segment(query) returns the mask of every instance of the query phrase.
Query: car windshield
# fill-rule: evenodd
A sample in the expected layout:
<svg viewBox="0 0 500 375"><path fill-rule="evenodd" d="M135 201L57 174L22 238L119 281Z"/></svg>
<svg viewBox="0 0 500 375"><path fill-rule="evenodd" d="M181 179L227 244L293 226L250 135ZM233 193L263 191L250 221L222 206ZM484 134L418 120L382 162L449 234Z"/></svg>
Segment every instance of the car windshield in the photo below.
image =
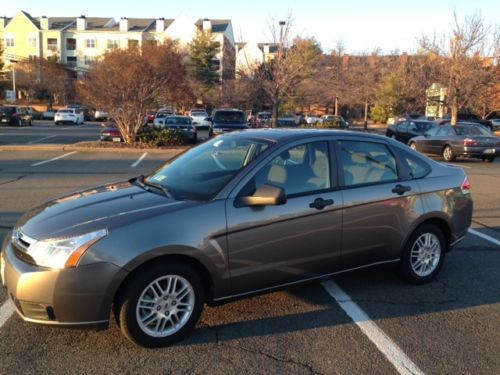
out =
<svg viewBox="0 0 500 375"><path fill-rule="evenodd" d="M430 122L415 122L416 126L418 131L424 132L436 126L434 123Z"/></svg>
<svg viewBox="0 0 500 375"><path fill-rule="evenodd" d="M456 130L457 135L466 136L487 136L491 135L487 130L479 126L458 126L457 125Z"/></svg>
<svg viewBox="0 0 500 375"><path fill-rule="evenodd" d="M260 113L262 114L258 114L257 117L259 119L269 119L271 117L270 114L266 113Z"/></svg>
<svg viewBox="0 0 500 375"><path fill-rule="evenodd" d="M267 142L254 140L231 136L225 136L216 138L190 150L163 167L145 180L168 189L176 199L202 201L212 199L236 174L269 146Z"/></svg>
<svg viewBox="0 0 500 375"><path fill-rule="evenodd" d="M191 114L191 116L202 117L202 116L204 117L208 117L208 114L206 112L198 111L193 111Z"/></svg>
<svg viewBox="0 0 500 375"><path fill-rule="evenodd" d="M73 113L73 110L67 109L65 110L60 110L57 112L62 113Z"/></svg>
<svg viewBox="0 0 500 375"><path fill-rule="evenodd" d="M245 116L243 112L237 111L217 111L215 114L214 118L214 122L221 124L242 124L246 123Z"/></svg>

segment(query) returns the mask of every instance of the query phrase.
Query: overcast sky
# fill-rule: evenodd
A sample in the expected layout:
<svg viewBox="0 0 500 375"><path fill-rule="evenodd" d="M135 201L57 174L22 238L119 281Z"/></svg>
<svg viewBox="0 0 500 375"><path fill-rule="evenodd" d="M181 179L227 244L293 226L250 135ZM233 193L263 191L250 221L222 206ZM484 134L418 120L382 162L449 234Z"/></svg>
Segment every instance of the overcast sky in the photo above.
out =
<svg viewBox="0 0 500 375"><path fill-rule="evenodd" d="M500 0L416 0L412 1L398 0L349 0L345 1L323 0L280 1L276 0L205 0L186 0L176 1L154 0L133 1L127 0L87 0L83 1L53 0L1 0L0 14L11 17L21 10L26 11L36 18L42 15L51 16L99 16L139 18L175 18L181 15L195 19L202 18L226 18L232 20L236 41L270 42L269 23L277 23L291 15L293 22L292 34L315 37L327 53L341 40L349 53L371 51L377 47L386 52L397 50L411 52L415 50L417 37L423 34L442 33L451 28L453 9L462 17L479 11L487 23L492 25L499 22L500 8Z"/></svg>

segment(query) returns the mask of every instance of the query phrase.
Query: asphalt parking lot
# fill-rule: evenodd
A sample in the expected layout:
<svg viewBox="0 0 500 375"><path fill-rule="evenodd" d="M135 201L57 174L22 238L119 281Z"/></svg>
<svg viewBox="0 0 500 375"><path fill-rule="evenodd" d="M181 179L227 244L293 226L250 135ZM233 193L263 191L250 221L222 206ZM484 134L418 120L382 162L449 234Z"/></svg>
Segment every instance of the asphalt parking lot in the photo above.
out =
<svg viewBox="0 0 500 375"><path fill-rule="evenodd" d="M178 345L163 349L147 350L136 347L124 339L114 324L107 331L56 329L24 323L11 309L4 289L0 287L0 373L136 373L254 373L381 374L404 373L453 374L500 374L500 246L500 163L484 164L476 160L463 160L454 164L465 169L470 178L475 208L473 230L447 257L443 271L435 282L422 286L405 284L394 274L392 266L384 266L337 276L322 283L313 283L212 308L207 308L193 334ZM65 143L66 130L80 140L98 133L100 124L88 124L74 128L53 130L51 125L36 124L31 128L16 129L27 136L4 136L6 128L0 128L0 242L5 237L20 215L34 205L63 193L109 181L126 179L152 170L171 157L174 153L117 153L13 150L1 149L4 144L50 143ZM352 301L361 309L353 310ZM57 135L44 141L40 138Z"/></svg>

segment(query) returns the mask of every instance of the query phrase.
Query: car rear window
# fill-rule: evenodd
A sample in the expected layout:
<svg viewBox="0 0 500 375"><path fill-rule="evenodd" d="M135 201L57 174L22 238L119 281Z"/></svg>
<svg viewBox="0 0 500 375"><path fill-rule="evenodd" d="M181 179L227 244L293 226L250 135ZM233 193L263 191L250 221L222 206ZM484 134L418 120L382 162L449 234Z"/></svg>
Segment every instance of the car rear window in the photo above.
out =
<svg viewBox="0 0 500 375"><path fill-rule="evenodd" d="M238 111L217 111L215 114L214 118L214 122L221 124L242 124L246 123L245 116L246 115L242 112Z"/></svg>
<svg viewBox="0 0 500 375"><path fill-rule="evenodd" d="M7 115L12 115L10 114L14 113L15 109L14 107L10 107L4 106L6 107L0 107L0 114Z"/></svg>
<svg viewBox="0 0 500 375"><path fill-rule="evenodd" d="M57 112L62 113L73 113L73 110L66 109L68 110L60 110Z"/></svg>
<svg viewBox="0 0 500 375"><path fill-rule="evenodd" d="M457 125L456 130L457 135L474 136L489 136L490 134L487 130L482 128L479 126L458 126Z"/></svg>

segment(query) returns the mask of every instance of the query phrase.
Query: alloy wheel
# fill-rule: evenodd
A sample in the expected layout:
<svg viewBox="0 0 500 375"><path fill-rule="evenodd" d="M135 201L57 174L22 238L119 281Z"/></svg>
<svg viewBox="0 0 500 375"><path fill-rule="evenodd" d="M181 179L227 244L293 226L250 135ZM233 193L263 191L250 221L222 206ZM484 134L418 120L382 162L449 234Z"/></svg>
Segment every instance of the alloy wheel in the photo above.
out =
<svg viewBox="0 0 500 375"><path fill-rule="evenodd" d="M193 311L195 303L195 295L194 290L189 281L182 277L177 275L166 275L156 279L147 286L142 292L137 302L136 313L137 322L141 330L148 335L154 337L167 337L179 331L188 321Z"/></svg>
<svg viewBox="0 0 500 375"><path fill-rule="evenodd" d="M420 277L425 277L431 274L438 266L441 256L441 245L437 236L433 233L426 232L417 238L412 247L410 255L410 259L412 270Z"/></svg>

